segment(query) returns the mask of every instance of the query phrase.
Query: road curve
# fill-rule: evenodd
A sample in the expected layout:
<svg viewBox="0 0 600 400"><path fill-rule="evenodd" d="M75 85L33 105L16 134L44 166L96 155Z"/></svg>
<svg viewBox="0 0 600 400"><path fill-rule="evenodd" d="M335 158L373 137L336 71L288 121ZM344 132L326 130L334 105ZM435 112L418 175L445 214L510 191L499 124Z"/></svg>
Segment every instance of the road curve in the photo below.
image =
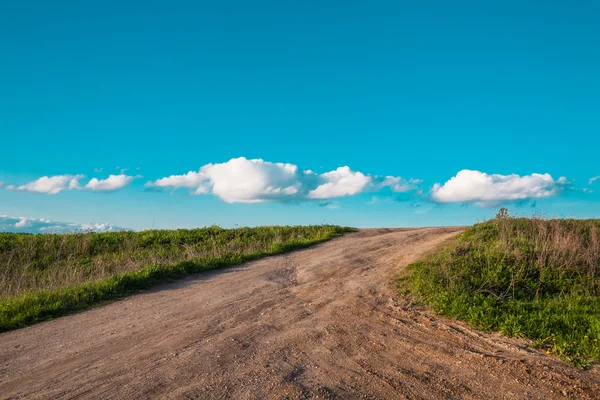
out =
<svg viewBox="0 0 600 400"><path fill-rule="evenodd" d="M395 293L393 280L405 266L436 245L460 232L462 228L426 228L422 229L371 229L349 234L311 248L185 279L96 309L0 335L0 398L94 398L103 399L162 398L208 399L215 398L253 399L258 398L496 399L509 398L600 398L600 375L597 370L580 371L538 351L528 349L523 341L475 332L462 323L435 316Z"/></svg>

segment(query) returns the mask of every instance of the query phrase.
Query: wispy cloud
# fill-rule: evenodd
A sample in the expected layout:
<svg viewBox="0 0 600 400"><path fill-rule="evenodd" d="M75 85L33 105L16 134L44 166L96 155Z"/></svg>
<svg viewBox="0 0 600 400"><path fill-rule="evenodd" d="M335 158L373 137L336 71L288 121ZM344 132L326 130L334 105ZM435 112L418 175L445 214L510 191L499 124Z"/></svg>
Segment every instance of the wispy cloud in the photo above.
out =
<svg viewBox="0 0 600 400"><path fill-rule="evenodd" d="M367 201L366 200L366 204L373 205L373 204L377 204L379 201L378 197L376 196L372 196L371 200Z"/></svg>
<svg viewBox="0 0 600 400"><path fill-rule="evenodd" d="M261 159L248 159L242 157L232 159L224 163L203 165L199 170L180 175L172 175L148 182L146 188L162 188L174 190L184 188L197 195L212 193L228 203L257 203L269 201L294 201L312 199L322 200L350 196L369 191L375 192L387 187L396 192L414 190L420 181L416 180L405 180L400 177L379 177L352 170L346 165L320 175L310 170L300 170L295 164L265 161Z"/></svg>
<svg viewBox="0 0 600 400"><path fill-rule="evenodd" d="M141 176L128 176L123 174L119 175L114 175L110 174L108 178L100 180L96 178L91 179L85 186L84 189L90 190L96 192L111 192L123 188L131 183L134 179L141 178Z"/></svg>
<svg viewBox="0 0 600 400"><path fill-rule="evenodd" d="M593 177L589 179L589 183L590 185L594 183L595 181L600 179L600 176L596 176L594 177Z"/></svg>
<svg viewBox="0 0 600 400"><path fill-rule="evenodd" d="M85 177L84 175L58 175L49 177L45 176L33 181L20 186L9 185L6 188L10 190L16 190L21 191L54 195L64 190L80 189L79 181Z"/></svg>
<svg viewBox="0 0 600 400"><path fill-rule="evenodd" d="M81 224L53 221L42 218L15 217L6 215L0 215L0 232L27 233L62 233L88 231L101 232L122 230L124 229L108 223L97 223Z"/></svg>
<svg viewBox="0 0 600 400"><path fill-rule="evenodd" d="M407 180L400 177L387 176L381 181L380 186L383 187L389 187L393 192L398 193L403 193L408 192L415 191L419 189L419 185L424 181L420 179L411 179Z"/></svg>
<svg viewBox="0 0 600 400"><path fill-rule="evenodd" d="M80 174L76 175L64 174L66 175L44 176L31 182L21 185L8 185L5 189L43 194L56 195L62 191L73 190L88 190L96 192L106 192L120 189L130 184L134 180L142 176L111 175L105 179L92 178L88 183L83 186L79 182L86 177Z"/></svg>
<svg viewBox="0 0 600 400"><path fill-rule="evenodd" d="M493 206L506 201L520 201L528 199L535 199L553 197L558 195L570 184L564 176L554 180L550 174L536 174L521 176L515 174L509 175L492 174L471 170L463 170L444 184L436 183L431 191L431 199L436 202L443 203L473 203L480 206Z"/></svg>

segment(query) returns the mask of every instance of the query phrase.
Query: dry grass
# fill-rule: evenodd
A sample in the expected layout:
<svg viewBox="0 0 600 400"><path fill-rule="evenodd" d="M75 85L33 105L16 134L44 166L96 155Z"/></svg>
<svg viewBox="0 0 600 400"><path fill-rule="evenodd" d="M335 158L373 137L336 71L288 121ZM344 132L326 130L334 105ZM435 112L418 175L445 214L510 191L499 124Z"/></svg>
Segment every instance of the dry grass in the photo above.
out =
<svg viewBox="0 0 600 400"><path fill-rule="evenodd" d="M538 217L529 219L500 216L494 220L498 230L499 241L496 245L506 261L514 265L511 288L515 289L517 282L535 278L538 283L535 294L536 297L542 297L546 294L571 293L575 290L580 294L591 296L600 296L598 276L600 268L600 220L546 219Z"/></svg>
<svg viewBox="0 0 600 400"><path fill-rule="evenodd" d="M303 247L341 235L352 229L333 226L270 227L227 229L217 227L189 230L95 233L86 233L51 235L0 234L0 331L13 329L80 310L134 293L159 283L215 268L221 268Z"/></svg>
<svg viewBox="0 0 600 400"><path fill-rule="evenodd" d="M535 340L536 345L556 354L577 365L584 366L595 360L600 360L600 230L600 220L589 220L528 218L513 218L503 209L495 219L470 228L454 242L412 266L412 274L407 278L413 293L432 306L436 312L467 321L479 329L499 331L507 335L527 337Z"/></svg>
<svg viewBox="0 0 600 400"><path fill-rule="evenodd" d="M130 232L56 234L33 235L21 234L0 234L0 299L25 293L29 293L44 289L56 289L137 270L148 265L168 265L187 260L216 259L231 254L248 254L267 251L282 244L292 241L315 240L328 236L334 228L325 226L307 227L273 227L226 229L217 227L189 230L174 230Z"/></svg>

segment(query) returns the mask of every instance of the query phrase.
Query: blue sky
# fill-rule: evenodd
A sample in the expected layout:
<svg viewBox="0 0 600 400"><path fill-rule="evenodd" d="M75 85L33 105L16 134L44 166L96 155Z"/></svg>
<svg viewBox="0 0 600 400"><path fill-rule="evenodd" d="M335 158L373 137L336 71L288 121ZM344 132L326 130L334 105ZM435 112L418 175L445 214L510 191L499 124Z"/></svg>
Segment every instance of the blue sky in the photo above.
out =
<svg viewBox="0 0 600 400"><path fill-rule="evenodd" d="M106 223L133 229L244 225L330 223L358 226L409 226L469 224L492 216L502 204L523 215L539 213L551 216L598 217L600 213L600 180L589 183L600 171L595 161L600 145L600 6L598 2L518 1L491 2L311 1L268 2L128 1L78 2L22 1L0 5L0 130L3 150L0 157L0 230L37 231L41 219L73 224Z"/></svg>

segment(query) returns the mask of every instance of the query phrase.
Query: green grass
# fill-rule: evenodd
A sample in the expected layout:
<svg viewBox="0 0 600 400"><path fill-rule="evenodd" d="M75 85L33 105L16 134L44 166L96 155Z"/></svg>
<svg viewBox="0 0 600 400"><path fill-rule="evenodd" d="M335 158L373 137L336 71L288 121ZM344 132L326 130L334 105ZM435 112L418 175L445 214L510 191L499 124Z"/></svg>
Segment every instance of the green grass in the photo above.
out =
<svg viewBox="0 0 600 400"><path fill-rule="evenodd" d="M157 230L137 232L86 233L32 235L0 233L0 332L23 327L41 321L82 310L147 289L157 284L200 272L234 265L304 247L339 236L352 229L328 225L318 226L271 227L227 229L217 227L189 230Z"/></svg>
<svg viewBox="0 0 600 400"><path fill-rule="evenodd" d="M570 363L583 367L600 360L600 220L557 220L510 218L504 210L493 220L473 226L452 242L441 247L421 261L409 266L411 273L400 280L413 295L430 305L435 312L467 322L476 329L498 331L508 336L533 339L534 346L559 356Z"/></svg>

